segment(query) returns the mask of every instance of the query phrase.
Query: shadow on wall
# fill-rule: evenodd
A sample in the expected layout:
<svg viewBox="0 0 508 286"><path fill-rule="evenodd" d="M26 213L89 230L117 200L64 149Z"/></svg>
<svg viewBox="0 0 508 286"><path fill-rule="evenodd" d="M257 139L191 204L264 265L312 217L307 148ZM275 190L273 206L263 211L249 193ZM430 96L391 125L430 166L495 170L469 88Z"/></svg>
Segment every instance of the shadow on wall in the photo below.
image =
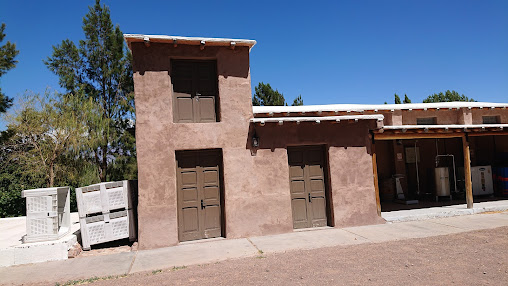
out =
<svg viewBox="0 0 508 286"><path fill-rule="evenodd" d="M152 43L147 48L144 43L135 42L131 44L132 52L135 56L133 60L133 71L143 75L147 71L166 71L170 76L171 72L171 59L208 60L217 60L217 69L218 75L226 78L230 76L234 77L247 78L249 74L249 47L237 47L233 50L228 47L221 47L215 46L205 47L202 51L199 46L187 45L177 45L175 48L172 44Z"/></svg>
<svg viewBox="0 0 508 286"><path fill-rule="evenodd" d="M376 123L369 121L362 121L357 123L341 123L323 122L319 124L308 122L302 122L300 125L293 122L284 123L282 126L275 123L268 123L264 126L250 124L248 136L246 142L246 149L249 149L254 156L257 150L262 149L269 149L273 151L277 148L287 148L287 146L310 145L325 145L329 147L366 147L366 152L372 156L371 143L371 139L369 131L375 128ZM254 133L259 139L259 147L253 147L252 143Z"/></svg>

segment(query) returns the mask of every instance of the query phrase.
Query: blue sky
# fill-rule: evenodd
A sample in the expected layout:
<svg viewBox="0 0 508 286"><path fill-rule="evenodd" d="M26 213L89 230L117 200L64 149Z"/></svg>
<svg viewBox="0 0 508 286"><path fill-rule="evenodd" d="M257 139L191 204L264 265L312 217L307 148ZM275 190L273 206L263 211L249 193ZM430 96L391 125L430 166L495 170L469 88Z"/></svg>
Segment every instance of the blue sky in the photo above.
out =
<svg viewBox="0 0 508 286"><path fill-rule="evenodd" d="M283 93L288 101L301 94L306 104L357 103L374 103L393 102L393 93L406 94L415 102L420 102L429 94L450 89L480 101L508 102L508 1L261 1L111 1L102 1L110 7L113 21L125 33L134 33L255 39L259 43L251 50L251 71L253 88L260 81L267 82ZM18 1L0 1L0 22L7 23L6 39L16 43L20 53L18 66L1 78L0 86L8 96L17 97L27 89L41 93L47 87L58 88L58 79L41 62L52 53L52 46L67 38L76 41L83 38L82 19L94 1Z"/></svg>

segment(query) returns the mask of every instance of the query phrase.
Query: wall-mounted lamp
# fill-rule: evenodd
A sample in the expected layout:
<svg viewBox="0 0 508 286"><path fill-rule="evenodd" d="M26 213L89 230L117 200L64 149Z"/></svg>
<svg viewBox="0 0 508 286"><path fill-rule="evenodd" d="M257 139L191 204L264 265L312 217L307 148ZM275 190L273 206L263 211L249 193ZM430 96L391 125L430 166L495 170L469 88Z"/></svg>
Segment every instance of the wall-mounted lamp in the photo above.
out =
<svg viewBox="0 0 508 286"><path fill-rule="evenodd" d="M259 140L260 140L255 130L254 129L254 133L252 137L252 147L256 147L255 148L259 147Z"/></svg>

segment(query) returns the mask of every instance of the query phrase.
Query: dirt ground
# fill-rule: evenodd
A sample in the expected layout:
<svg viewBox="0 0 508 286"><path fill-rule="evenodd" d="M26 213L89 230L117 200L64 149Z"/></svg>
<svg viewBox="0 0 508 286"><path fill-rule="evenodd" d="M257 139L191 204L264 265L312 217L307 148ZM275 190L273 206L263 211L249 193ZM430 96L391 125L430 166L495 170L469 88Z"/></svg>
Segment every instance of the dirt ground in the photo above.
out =
<svg viewBox="0 0 508 286"><path fill-rule="evenodd" d="M307 251L294 251L277 254L261 254L257 257L232 260L209 264L135 274L126 277L108 280L96 281L93 285L265 285L286 285L290 284L303 285L508 285L508 227L419 239L414 239L384 243L326 248Z"/></svg>

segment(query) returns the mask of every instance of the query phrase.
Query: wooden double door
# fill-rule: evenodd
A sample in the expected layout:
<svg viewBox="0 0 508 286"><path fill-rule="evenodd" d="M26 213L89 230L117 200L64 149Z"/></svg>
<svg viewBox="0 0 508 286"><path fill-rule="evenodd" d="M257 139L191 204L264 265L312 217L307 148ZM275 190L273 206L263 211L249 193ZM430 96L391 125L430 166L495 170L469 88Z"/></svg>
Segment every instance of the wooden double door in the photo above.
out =
<svg viewBox="0 0 508 286"><path fill-rule="evenodd" d="M177 169L177 190L178 212L179 241L185 241L217 237L222 236L222 191L221 180L222 154L221 150L201 150L197 151L176 151Z"/></svg>
<svg viewBox="0 0 508 286"><path fill-rule="evenodd" d="M327 191L325 150L323 146L304 146L300 147L288 147L289 175L291 199L293 219L293 225L295 229L304 228L327 226Z"/></svg>
<svg viewBox="0 0 508 286"><path fill-rule="evenodd" d="M217 102L218 90L218 81L216 63L215 61L172 60L172 68L171 77L173 88L173 97L174 103L173 108L174 122L178 123L201 122L216 122L218 106Z"/></svg>

